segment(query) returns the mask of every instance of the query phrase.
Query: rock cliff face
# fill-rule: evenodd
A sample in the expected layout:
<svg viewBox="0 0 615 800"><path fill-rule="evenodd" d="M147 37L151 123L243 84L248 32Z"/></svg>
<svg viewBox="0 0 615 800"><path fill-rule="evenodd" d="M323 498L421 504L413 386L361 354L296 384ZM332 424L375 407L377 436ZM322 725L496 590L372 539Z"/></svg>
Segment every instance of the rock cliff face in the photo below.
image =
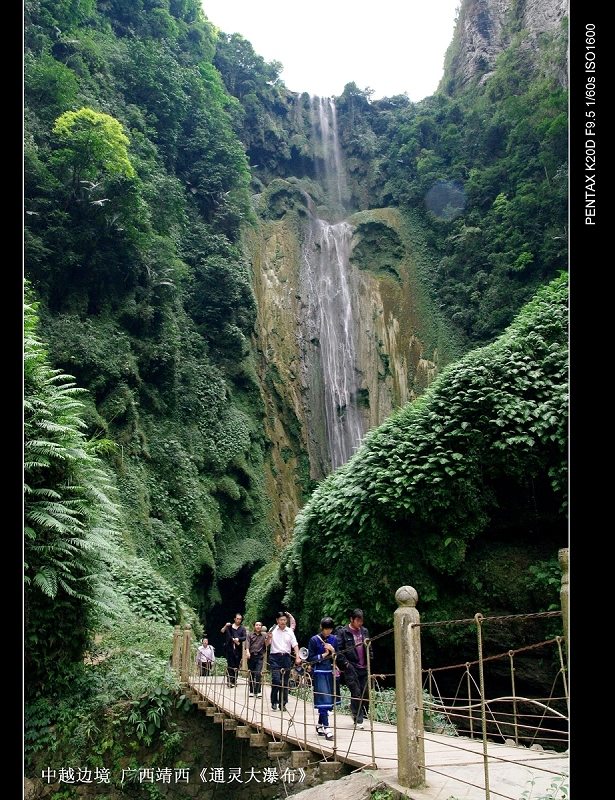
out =
<svg viewBox="0 0 615 800"><path fill-rule="evenodd" d="M348 460L367 431L379 425L395 409L418 396L451 357L440 345L446 341L416 266L417 242L405 216L393 208L369 209L348 216L347 167L338 129L334 98L303 98L296 108L301 109L305 138L312 146L312 169L305 174L273 178L254 199L259 223L245 235L246 254L252 266L258 312L254 345L258 356L260 385L266 409L265 435L270 445L266 478L272 527L279 547L291 538L296 514L314 488L315 483ZM535 50L543 35L557 30L566 12L566 0L462 0L455 36L448 53L443 82L447 91L454 91L475 80L486 79L498 56L520 32L521 46Z"/></svg>
<svg viewBox="0 0 615 800"><path fill-rule="evenodd" d="M258 312L255 339L259 362L259 374L266 411L266 435L271 444L266 477L267 492L271 502L271 520L279 546L289 541L296 514L316 482L331 471L323 398L322 371L316 367L320 344L306 322L307 309L315 302L305 277L305 245L309 238L309 218L291 211L274 220L264 220L246 236L245 246L252 265ZM439 361L447 360L438 351L437 337L433 337L417 275L412 243L408 237L407 224L396 209L379 209L356 213L347 220L351 228L349 286L353 308L354 337L356 344L355 383L363 432L380 424L394 409L416 397L435 377Z"/></svg>
<svg viewBox="0 0 615 800"><path fill-rule="evenodd" d="M453 40L446 54L444 75L440 88L449 93L459 90L476 78L485 79L493 68L496 58L509 44L512 36L519 31L528 31L524 46L533 51L540 36L557 31L563 18L567 13L567 0L462 0Z"/></svg>

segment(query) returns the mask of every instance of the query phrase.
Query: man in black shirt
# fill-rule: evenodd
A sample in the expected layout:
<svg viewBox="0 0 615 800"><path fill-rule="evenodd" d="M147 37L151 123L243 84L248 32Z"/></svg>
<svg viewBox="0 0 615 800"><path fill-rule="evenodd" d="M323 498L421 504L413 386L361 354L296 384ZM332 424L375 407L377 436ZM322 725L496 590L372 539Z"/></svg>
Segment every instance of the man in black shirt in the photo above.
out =
<svg viewBox="0 0 615 800"><path fill-rule="evenodd" d="M228 680L228 686L236 686L238 672L241 662L243 647L246 637L246 630L242 623L243 616L239 613L235 615L233 623L228 622L222 627L221 631L225 636L225 651L227 660Z"/></svg>

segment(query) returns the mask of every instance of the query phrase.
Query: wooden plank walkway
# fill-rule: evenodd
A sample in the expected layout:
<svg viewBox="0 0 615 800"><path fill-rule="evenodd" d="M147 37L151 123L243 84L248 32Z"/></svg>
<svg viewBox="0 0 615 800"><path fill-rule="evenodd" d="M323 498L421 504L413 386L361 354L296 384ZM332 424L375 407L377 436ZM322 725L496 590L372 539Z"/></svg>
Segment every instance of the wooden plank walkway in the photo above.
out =
<svg viewBox="0 0 615 800"><path fill-rule="evenodd" d="M248 697L248 683L240 678L236 689L227 688L224 677L190 678L190 684L202 699L209 702L219 712L258 733L263 733L275 741L284 741L297 748L315 753L319 760L339 761L357 767L382 770L394 785L397 766L397 731L394 725L377 722L373 724L373 737L367 720L363 731L355 729L350 715L335 714L335 739L329 742L316 734L316 717L312 703L289 694L288 712L272 712L269 700L270 687L265 685L262 698ZM451 798L467 800L485 800L482 740L427 733L425 737L425 751L427 788L419 790L405 790L409 797L419 800L447 800ZM493 797L520 800L521 794L533 782L532 796L540 796L555 779L568 773L568 755L488 743L490 793ZM329 721L333 728L333 714Z"/></svg>

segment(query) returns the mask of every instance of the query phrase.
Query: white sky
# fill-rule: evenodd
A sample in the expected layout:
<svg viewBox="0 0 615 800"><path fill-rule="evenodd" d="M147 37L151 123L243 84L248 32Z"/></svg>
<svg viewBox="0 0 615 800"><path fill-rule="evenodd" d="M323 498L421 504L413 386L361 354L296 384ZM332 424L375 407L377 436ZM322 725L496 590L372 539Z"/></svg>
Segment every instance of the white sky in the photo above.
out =
<svg viewBox="0 0 615 800"><path fill-rule="evenodd" d="M225 33L239 33L251 42L256 52L267 61L278 60L285 66L281 76L289 90L323 96L340 95L346 82L355 81L360 89L371 88L375 90L374 99L406 92L413 102L435 92L443 71L444 54L452 38L455 14L461 0L300 0L202 0L203 9L209 20Z"/></svg>

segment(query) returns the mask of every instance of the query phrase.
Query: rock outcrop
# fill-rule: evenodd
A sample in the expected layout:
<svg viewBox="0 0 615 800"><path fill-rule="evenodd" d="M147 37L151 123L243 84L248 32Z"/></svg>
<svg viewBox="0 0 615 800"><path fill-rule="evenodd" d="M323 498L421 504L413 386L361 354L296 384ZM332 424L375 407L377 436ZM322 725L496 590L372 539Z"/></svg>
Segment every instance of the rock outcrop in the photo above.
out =
<svg viewBox="0 0 615 800"><path fill-rule="evenodd" d="M278 219L264 219L246 235L246 249L251 262L258 311L255 338L260 382L266 409L266 437L271 444L266 479L271 506L271 519L279 547L289 541L295 516L315 484L331 471L327 448L326 425L323 404L316 399L322 392L322 377L317 368L308 370L305 365L315 363L308 353L319 346L304 325L305 310L313 299L308 297L304 277L306 216L284 211ZM425 304L406 221L396 209L378 209L355 213L347 221L352 227L349 279L353 300L353 310L357 348L356 373L358 401L364 432L380 424L392 411L419 395L435 376L439 365L448 359L438 350L439 340Z"/></svg>
<svg viewBox="0 0 615 800"><path fill-rule="evenodd" d="M567 11L567 0L462 0L453 40L446 54L444 76L439 88L451 94L477 79L485 80L493 69L497 57L510 43L512 36L519 31L527 31L524 47L535 52L537 42L542 35L557 31Z"/></svg>

